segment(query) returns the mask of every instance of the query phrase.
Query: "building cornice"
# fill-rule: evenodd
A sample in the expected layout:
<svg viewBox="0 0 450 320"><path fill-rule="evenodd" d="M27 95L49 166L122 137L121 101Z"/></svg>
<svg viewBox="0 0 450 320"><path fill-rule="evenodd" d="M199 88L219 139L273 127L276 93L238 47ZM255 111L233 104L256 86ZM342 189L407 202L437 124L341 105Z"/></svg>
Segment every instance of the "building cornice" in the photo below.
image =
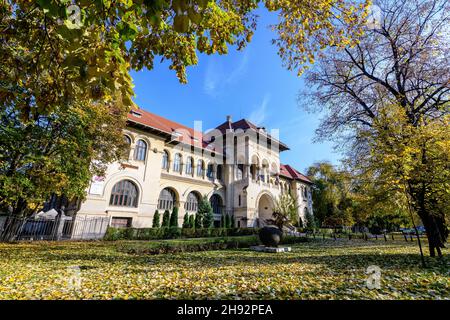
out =
<svg viewBox="0 0 450 320"><path fill-rule="evenodd" d="M165 173L161 173L161 178L174 181L185 182L193 184L206 186L210 187L214 187L218 185L210 181L200 180L198 179L181 176Z"/></svg>

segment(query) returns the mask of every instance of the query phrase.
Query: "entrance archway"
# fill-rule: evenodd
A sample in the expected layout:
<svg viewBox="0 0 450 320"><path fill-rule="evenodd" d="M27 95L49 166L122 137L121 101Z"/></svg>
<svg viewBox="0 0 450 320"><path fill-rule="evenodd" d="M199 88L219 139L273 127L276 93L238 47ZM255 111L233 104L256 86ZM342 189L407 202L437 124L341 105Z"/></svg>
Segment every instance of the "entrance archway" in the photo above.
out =
<svg viewBox="0 0 450 320"><path fill-rule="evenodd" d="M267 193L263 193L259 198L257 206L258 210L258 216L259 220L265 223L266 220L272 218L274 203L273 197L269 194Z"/></svg>

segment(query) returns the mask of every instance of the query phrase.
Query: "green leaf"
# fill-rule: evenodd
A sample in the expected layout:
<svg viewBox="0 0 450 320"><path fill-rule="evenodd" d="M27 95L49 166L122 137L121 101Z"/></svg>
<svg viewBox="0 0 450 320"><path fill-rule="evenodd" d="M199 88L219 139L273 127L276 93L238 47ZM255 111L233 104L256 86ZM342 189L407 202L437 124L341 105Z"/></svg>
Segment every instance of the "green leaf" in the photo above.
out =
<svg viewBox="0 0 450 320"><path fill-rule="evenodd" d="M189 25L190 23L189 19L187 15L176 15L174 19L174 23L173 28L174 26L175 31L182 33L186 33L189 29Z"/></svg>

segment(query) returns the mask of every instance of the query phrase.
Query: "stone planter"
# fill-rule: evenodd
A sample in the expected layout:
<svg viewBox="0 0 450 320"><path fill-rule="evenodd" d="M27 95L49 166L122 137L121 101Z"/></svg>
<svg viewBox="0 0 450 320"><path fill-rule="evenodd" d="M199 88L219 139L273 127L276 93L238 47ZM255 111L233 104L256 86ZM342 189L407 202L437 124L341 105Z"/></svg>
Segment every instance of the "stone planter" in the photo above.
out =
<svg viewBox="0 0 450 320"><path fill-rule="evenodd" d="M260 240L265 246L270 247L278 247L278 245L281 241L283 233L275 226L266 226L262 228L261 228L259 232L259 238Z"/></svg>

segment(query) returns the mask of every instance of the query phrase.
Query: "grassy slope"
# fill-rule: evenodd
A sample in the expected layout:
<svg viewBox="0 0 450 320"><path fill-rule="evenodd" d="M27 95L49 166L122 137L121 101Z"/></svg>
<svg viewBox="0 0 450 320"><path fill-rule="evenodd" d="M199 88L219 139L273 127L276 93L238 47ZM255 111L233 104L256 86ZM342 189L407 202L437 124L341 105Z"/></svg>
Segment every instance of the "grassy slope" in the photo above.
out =
<svg viewBox="0 0 450 320"><path fill-rule="evenodd" d="M295 299L432 299L437 298L450 299L450 249L445 249L444 261L427 258L430 268L421 270L417 247L411 243L399 242L377 242L320 240L315 242L293 245L293 252L280 254L257 253L244 249L162 255L131 255L117 250L117 246L134 245L136 242L84 242L0 244L0 299L61 299L160 298L202 298ZM378 265L381 269L381 289L369 290L366 286L366 268L370 265ZM81 286L77 288L69 285L77 272L70 266L80 266Z"/></svg>

